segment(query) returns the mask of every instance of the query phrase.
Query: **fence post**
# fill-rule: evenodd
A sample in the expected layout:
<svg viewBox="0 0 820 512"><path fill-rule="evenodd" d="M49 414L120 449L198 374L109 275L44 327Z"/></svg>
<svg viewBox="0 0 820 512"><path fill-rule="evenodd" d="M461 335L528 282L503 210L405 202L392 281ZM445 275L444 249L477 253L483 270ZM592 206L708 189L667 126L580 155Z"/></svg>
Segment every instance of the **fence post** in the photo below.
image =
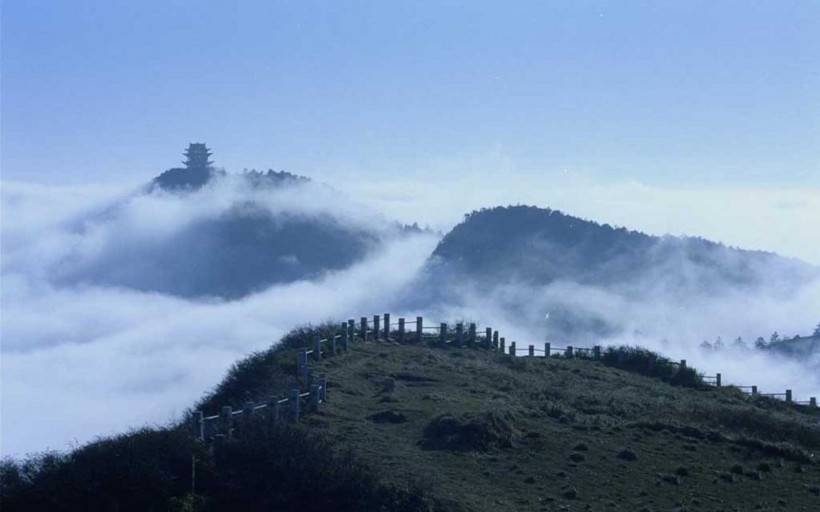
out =
<svg viewBox="0 0 820 512"><path fill-rule="evenodd" d="M534 345L530 344L528 347L528 356L530 357L534 357L535 353L534 352Z"/></svg>
<svg viewBox="0 0 820 512"><path fill-rule="evenodd" d="M792 391L791 389L787 389L785 393L787 403L791 403L792 401Z"/></svg>
<svg viewBox="0 0 820 512"><path fill-rule="evenodd" d="M573 347L571 346L567 346L565 352L565 357L569 359L573 358L574 356L573 351Z"/></svg>
<svg viewBox="0 0 820 512"><path fill-rule="evenodd" d="M204 415L202 411L195 411L191 417L191 424L192 434L195 440L196 439L204 442Z"/></svg>
<svg viewBox="0 0 820 512"><path fill-rule="evenodd" d="M516 356L516 342L512 341L510 344L509 349L509 355L514 356Z"/></svg>
<svg viewBox="0 0 820 512"><path fill-rule="evenodd" d="M375 342L379 341L381 328L380 327L380 316L378 315L374 315L373 320L373 341Z"/></svg>
<svg viewBox="0 0 820 512"><path fill-rule="evenodd" d="M299 403L300 399L299 397L300 391L298 387L290 390L289 404L291 409L291 414L294 422L298 422L300 414L300 405Z"/></svg>
<svg viewBox="0 0 820 512"><path fill-rule="evenodd" d="M544 345L544 350L545 358L549 359L551 355L551 343L549 342L545 342Z"/></svg>
<svg viewBox="0 0 820 512"><path fill-rule="evenodd" d="M250 435L249 433L252 425L254 410L254 403L250 401L246 401L243 406L242 417L242 429L240 433L244 438L248 438Z"/></svg>
<svg viewBox="0 0 820 512"><path fill-rule="evenodd" d="M758 389L756 385L752 385L754 386L751 386L752 390L752 395L754 396L758 394Z"/></svg>
<svg viewBox="0 0 820 512"><path fill-rule="evenodd" d="M813 407L818 407L817 400L817 398L815 397L810 397L810 406Z"/></svg>
<svg viewBox="0 0 820 512"><path fill-rule="evenodd" d="M281 408L278 397L274 396L270 404L271 423L274 428L278 426L280 422L281 414Z"/></svg>
<svg viewBox="0 0 820 512"><path fill-rule="evenodd" d="M468 331L467 344L471 347L475 345L476 341L476 328L477 328L475 323L470 323L468 326Z"/></svg>
<svg viewBox="0 0 820 512"><path fill-rule="evenodd" d="M448 327L446 323L441 323L440 326L439 340L440 344L444 345L446 343L447 331Z"/></svg>
<svg viewBox="0 0 820 512"><path fill-rule="evenodd" d="M327 378L325 374L321 374L319 379L320 393L320 399L323 403L327 401Z"/></svg>
<svg viewBox="0 0 820 512"><path fill-rule="evenodd" d="M721 373L717 373L716 376L716 387L721 387L722 383L722 377Z"/></svg>
<svg viewBox="0 0 820 512"><path fill-rule="evenodd" d="M506 348L505 346L506 342L505 337L501 337L499 340L499 346L498 344L501 353L503 354L506 353ZM497 335L497 330L496 333Z"/></svg>
<svg viewBox="0 0 820 512"><path fill-rule="evenodd" d="M421 316L417 316L416 319L416 341L417 343L421 343L423 335L423 319Z"/></svg>
<svg viewBox="0 0 820 512"><path fill-rule="evenodd" d="M354 341L355 324L355 320L353 319L349 319L347 324L348 338L349 342L352 344Z"/></svg>
<svg viewBox="0 0 820 512"><path fill-rule="evenodd" d="M310 395L311 411L317 411L319 407L320 399L320 384L313 384L310 388Z"/></svg>
<svg viewBox="0 0 820 512"><path fill-rule="evenodd" d="M347 324L348 323L342 322L341 326L342 338L342 350L346 352L348 349L348 333Z"/></svg>
<svg viewBox="0 0 820 512"><path fill-rule="evenodd" d="M219 417L220 427L221 431L225 438L226 439L231 439L232 435L232 430L233 412L231 406L223 406L220 411L220 419Z"/></svg>
<svg viewBox="0 0 820 512"><path fill-rule="evenodd" d="M405 331L405 319L403 318L399 318L398 322L399 324L398 328L399 326L398 339L399 343L404 343Z"/></svg>
<svg viewBox="0 0 820 512"><path fill-rule="evenodd" d="M593 348L593 359L596 360L600 360L601 358L601 346L596 344Z"/></svg>
<svg viewBox="0 0 820 512"><path fill-rule="evenodd" d="M320 335L315 335L314 340L314 349L313 353L314 357L315 360L320 361L322 357L321 352L321 340L319 336Z"/></svg>
<svg viewBox="0 0 820 512"><path fill-rule="evenodd" d="M496 329L493 332L493 347L497 349L500 347L499 342L499 333ZM504 348L502 346L500 351L504 352Z"/></svg>
<svg viewBox="0 0 820 512"><path fill-rule="evenodd" d="M456 326L456 343L458 347L463 346L464 342L464 328L463 323L459 322Z"/></svg>
<svg viewBox="0 0 820 512"><path fill-rule="evenodd" d="M330 354L331 356L335 356L337 352L337 347L336 336L335 334L331 334L328 339L329 339L330 345Z"/></svg>
<svg viewBox="0 0 820 512"><path fill-rule="evenodd" d="M368 320L367 317L361 317L360 320L360 332L361 338L363 342L367 341Z"/></svg>
<svg viewBox="0 0 820 512"><path fill-rule="evenodd" d="M385 313L384 316L384 320L383 337L385 341L389 341L389 337L391 329L390 320L391 316L389 313Z"/></svg>
<svg viewBox="0 0 820 512"><path fill-rule="evenodd" d="M682 359L680 362L680 368L681 370L686 369L686 367L687 363L685 359Z"/></svg>

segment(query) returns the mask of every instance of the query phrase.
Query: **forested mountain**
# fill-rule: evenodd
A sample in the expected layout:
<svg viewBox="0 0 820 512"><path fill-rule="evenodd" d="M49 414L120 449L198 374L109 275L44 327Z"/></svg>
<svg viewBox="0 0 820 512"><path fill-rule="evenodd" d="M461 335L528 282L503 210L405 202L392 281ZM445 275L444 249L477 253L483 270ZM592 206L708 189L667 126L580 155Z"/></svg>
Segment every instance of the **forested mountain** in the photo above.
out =
<svg viewBox="0 0 820 512"><path fill-rule="evenodd" d="M597 286L629 288L648 279L662 278L664 286L704 291L727 285L747 287L766 283L773 272L793 283L817 273L817 269L798 261L784 258L772 253L737 249L699 238L666 236L658 237L577 218L554 210L525 206L511 206L480 210L467 215L464 221L445 236L434 252L433 263L440 266L440 270L485 283L516 281L528 284L547 284L560 279Z"/></svg>
<svg viewBox="0 0 820 512"><path fill-rule="evenodd" d="M273 284L316 278L326 272L345 268L359 261L385 237L410 232L398 225L356 222L336 212L338 193L307 178L282 171L253 172L231 175L214 168L209 158L211 153L205 145L194 143L186 150L186 167L169 169L155 178L141 191L97 215L79 221L75 230L78 239L92 247L77 251L56 266L52 275L57 282L103 284L188 297L214 297L233 299L264 289ZM149 225L140 224L150 211ZM335 205L323 209L312 203Z"/></svg>
<svg viewBox="0 0 820 512"><path fill-rule="evenodd" d="M734 307L747 299L785 300L820 275L817 268L802 262L766 252L736 249L700 238L650 235L577 218L554 210L525 206L508 206L474 211L444 236L429 259L410 302L416 305L443 304L466 311L501 311L531 332L539 332L553 340L586 343L603 337L645 335L659 339L677 335L685 339L716 334L701 322L698 326L683 320L685 314L713 319L710 307L741 314L748 305Z"/></svg>

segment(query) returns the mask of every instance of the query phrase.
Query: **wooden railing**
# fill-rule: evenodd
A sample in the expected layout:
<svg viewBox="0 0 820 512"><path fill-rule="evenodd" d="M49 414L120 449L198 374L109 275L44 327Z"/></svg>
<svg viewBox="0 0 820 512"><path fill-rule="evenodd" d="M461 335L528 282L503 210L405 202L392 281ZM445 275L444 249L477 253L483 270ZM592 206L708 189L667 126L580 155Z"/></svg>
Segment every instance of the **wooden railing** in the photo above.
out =
<svg viewBox="0 0 820 512"><path fill-rule="evenodd" d="M341 323L336 333L325 338L315 337L309 348L302 348L297 353L297 380L300 386L292 388L287 397L273 397L268 401L257 403L248 401L238 410L223 405L218 414L207 416L201 411L194 412L191 419L191 430L196 439L219 442L233 438L238 426L240 431L261 417L268 429L287 422L298 422L303 415L316 410L327 401L327 380L325 375L313 376L308 360L320 361L346 352L351 344L366 342L428 343L432 346L452 346L492 350L511 357L585 359L596 361L601 359L602 346L584 347L554 347L546 341L541 349L532 344L521 348L512 340L507 347L506 338L490 327L479 328L475 323L457 323L452 327L446 322L426 326L421 315L411 322L401 318L391 324L390 314L372 316L372 325L367 317L361 317L357 325L354 319ZM816 396L806 401L793 401L791 389L781 393L758 393L758 386L732 386L750 395L778 399L800 406L818 407ZM701 375L706 384L717 387L723 387L721 372L713 376ZM686 369L686 359L670 363Z"/></svg>

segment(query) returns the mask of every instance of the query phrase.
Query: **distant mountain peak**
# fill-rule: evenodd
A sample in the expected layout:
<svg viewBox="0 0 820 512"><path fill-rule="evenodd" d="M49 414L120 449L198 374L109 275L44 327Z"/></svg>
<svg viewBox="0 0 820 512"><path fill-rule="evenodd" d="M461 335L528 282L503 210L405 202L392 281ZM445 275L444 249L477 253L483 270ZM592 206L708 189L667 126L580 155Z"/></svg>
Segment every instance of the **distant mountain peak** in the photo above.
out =
<svg viewBox="0 0 820 512"><path fill-rule="evenodd" d="M185 167L172 168L163 172L152 180L149 190L161 189L172 192L183 192L199 190L215 177L226 175L224 170L215 168L210 158L213 153L205 143L190 143L188 147L183 154L186 158L183 162ZM274 187L307 183L311 181L309 178L285 171L276 171L269 169L264 173L254 169L244 171L241 175L251 187Z"/></svg>

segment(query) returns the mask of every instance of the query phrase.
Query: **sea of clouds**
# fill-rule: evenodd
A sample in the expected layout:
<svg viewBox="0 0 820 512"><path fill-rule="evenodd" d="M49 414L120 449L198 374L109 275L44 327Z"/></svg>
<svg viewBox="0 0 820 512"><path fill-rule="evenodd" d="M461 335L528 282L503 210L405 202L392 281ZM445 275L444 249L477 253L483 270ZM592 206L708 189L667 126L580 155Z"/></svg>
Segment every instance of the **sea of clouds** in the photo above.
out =
<svg viewBox="0 0 820 512"><path fill-rule="evenodd" d="M231 179L192 195L140 194L136 186L51 186L2 182L2 308L0 316L2 388L0 452L17 456L47 449L64 450L93 438L145 425L162 425L174 420L220 380L232 363L246 354L274 345L284 333L296 326L388 312L409 317L421 314L431 321L473 319L496 328L521 344L549 339L549 325L523 321L508 305L528 305L527 319L546 317L544 306L557 298L581 312L590 311L619 323L629 335L606 340L602 343L638 342L712 373L720 370L728 382L758 385L767 392L793 388L796 398L820 394L820 360L792 361L753 351L704 352L697 347L703 339L744 337L748 341L776 330L788 335L809 332L820 319L820 283L807 283L789 295L733 294L696 301L648 294L643 300L563 281L536 288L510 283L487 293L475 294L468 286L454 291L459 300L422 305L412 298L425 264L438 241L438 235L386 236L384 245L354 267L317 278L273 287L239 300L200 299L196 300L83 283L57 284L54 277L70 266L93 260L100 252L172 236L190 222L218 214L239 200L251 199L275 213L284 211L308 216L333 215L345 222L388 234L391 217L399 217L415 201L418 220L436 222L424 214L436 208L429 195L405 196L397 193L391 206L384 203L387 193L369 202L367 191L354 191L367 205L349 201L330 189L254 191ZM454 202L441 198L445 212Z"/></svg>

